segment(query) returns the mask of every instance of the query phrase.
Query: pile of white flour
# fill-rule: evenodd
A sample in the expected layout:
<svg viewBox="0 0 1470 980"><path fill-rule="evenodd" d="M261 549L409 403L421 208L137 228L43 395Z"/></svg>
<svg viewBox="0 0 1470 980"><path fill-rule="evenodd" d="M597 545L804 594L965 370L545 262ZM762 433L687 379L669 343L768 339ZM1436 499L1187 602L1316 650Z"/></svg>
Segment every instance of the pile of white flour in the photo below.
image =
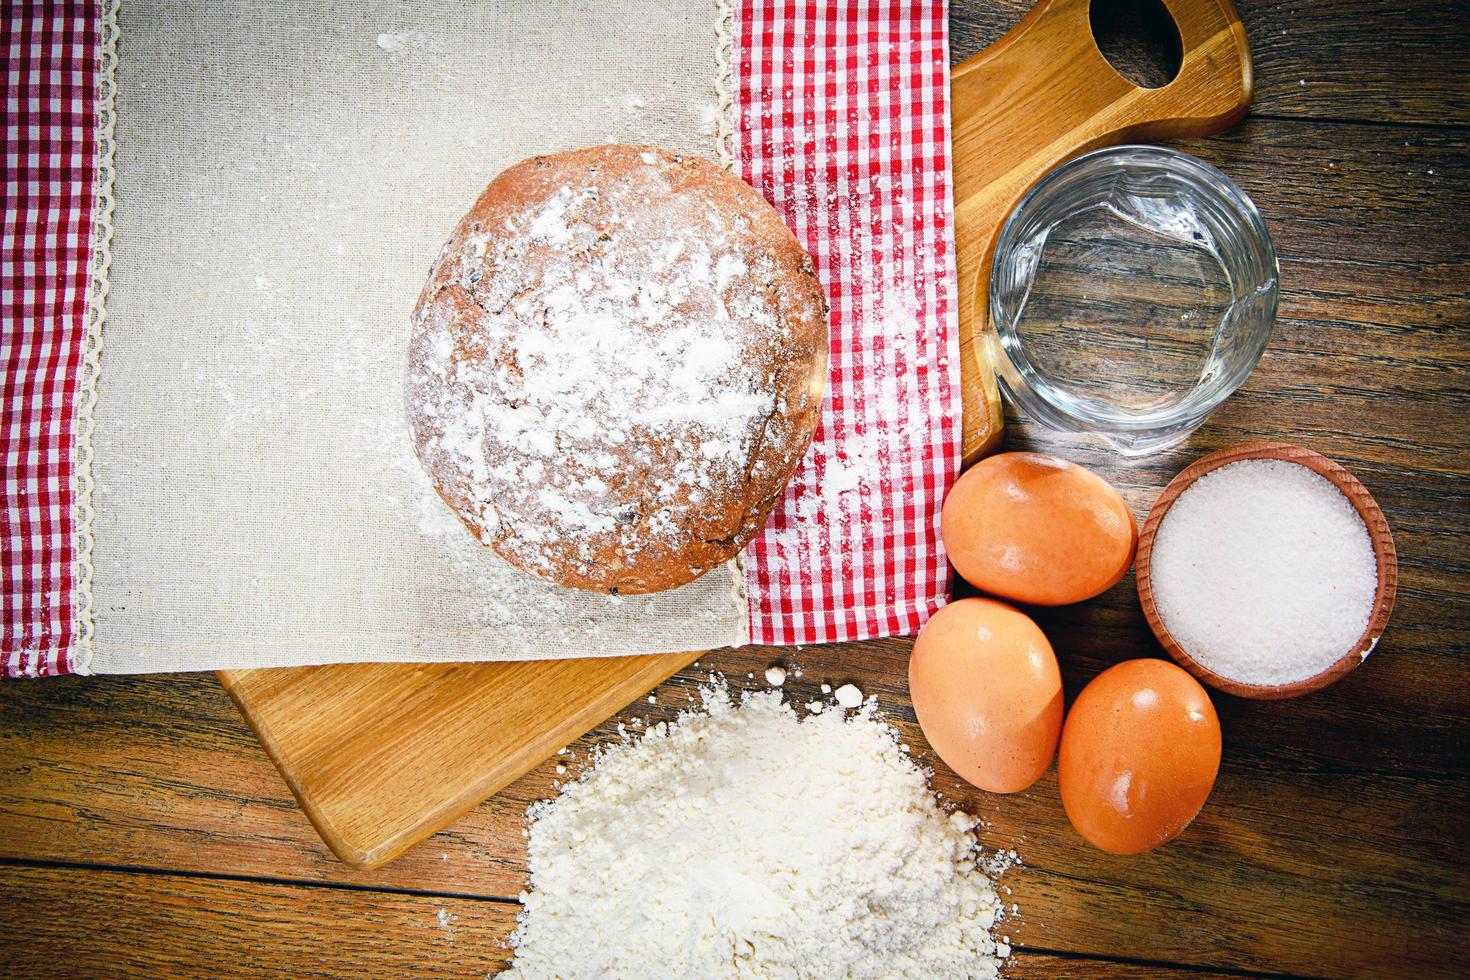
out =
<svg viewBox="0 0 1470 980"><path fill-rule="evenodd" d="M1009 948L990 934L1002 906L981 866L972 816L942 811L920 768L902 751L895 733L866 706L851 714L838 709L801 717L774 692L746 694L737 706L722 685L704 690L704 710L650 728L640 741L614 746L554 800L533 806L530 836L531 888L525 893L511 977L994 977Z"/></svg>

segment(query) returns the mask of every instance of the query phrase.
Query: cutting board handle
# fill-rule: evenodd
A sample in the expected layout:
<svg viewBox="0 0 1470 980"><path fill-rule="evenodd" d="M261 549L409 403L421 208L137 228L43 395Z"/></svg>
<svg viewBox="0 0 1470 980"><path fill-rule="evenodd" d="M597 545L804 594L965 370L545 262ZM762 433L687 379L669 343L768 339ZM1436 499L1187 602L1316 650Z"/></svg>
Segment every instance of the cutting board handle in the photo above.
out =
<svg viewBox="0 0 1470 980"><path fill-rule="evenodd" d="M1021 197L1042 176L1069 158L1099 147L1131 141L1206 135L1226 129L1247 114L1254 80L1244 26L1230 0L1161 0L1179 31L1182 55L1180 70L1172 82L1157 88L1141 88L1117 73L1098 48L1089 21L1090 0L1041 0L1020 24L996 44L954 68L951 75L955 222L960 299L961 332L966 400L964 446L967 463L996 446L1002 419L993 373L984 356L989 271L994 245L1002 224Z"/></svg>

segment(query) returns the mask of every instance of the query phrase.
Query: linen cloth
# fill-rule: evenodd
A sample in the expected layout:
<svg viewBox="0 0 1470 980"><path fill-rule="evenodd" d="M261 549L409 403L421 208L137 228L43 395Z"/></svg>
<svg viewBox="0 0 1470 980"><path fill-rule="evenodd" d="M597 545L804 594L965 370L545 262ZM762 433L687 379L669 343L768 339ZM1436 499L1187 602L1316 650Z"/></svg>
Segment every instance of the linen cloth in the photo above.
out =
<svg viewBox="0 0 1470 980"><path fill-rule="evenodd" d="M949 578L937 532L939 502L958 468L960 405L949 212L946 13L943 4L803 4L748 0L728 10L670 0L606 7L586 3L273 5L131 3L123 7L117 102L118 200L93 440L77 445L88 308L87 264L98 250L95 150L102 15L88 6L7 14L6 44L32 60L7 59L6 151L28 160L22 197L7 178L5 243L33 236L35 259L7 248L5 276L44 300L5 304L5 673L136 672L376 660L527 659L699 648L747 642L818 642L911 632L944 600ZM833 303L833 382L818 439L769 526L737 563L662 596L617 599L555 589L512 570L470 541L418 472L400 418L401 363L408 311L438 245L487 179L522 156L611 139L714 155L718 149L779 208L813 255ZM88 473L95 485L91 589L81 596L80 530ZM716 27L724 26L726 77L716 77ZM36 119L69 134L36 139ZM63 44L31 43L37 32L60 33ZM720 147L713 140L722 118L735 124Z"/></svg>

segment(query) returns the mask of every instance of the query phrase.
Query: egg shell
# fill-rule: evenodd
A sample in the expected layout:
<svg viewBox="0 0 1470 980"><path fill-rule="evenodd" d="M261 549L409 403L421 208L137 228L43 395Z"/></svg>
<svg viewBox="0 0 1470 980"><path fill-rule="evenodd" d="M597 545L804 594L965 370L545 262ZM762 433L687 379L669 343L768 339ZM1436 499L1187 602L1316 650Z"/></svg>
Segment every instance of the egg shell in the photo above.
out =
<svg viewBox="0 0 1470 980"><path fill-rule="evenodd" d="M1057 660L1045 635L1030 617L1006 603L984 598L968 598L944 606L926 623L915 643L909 665L910 694L919 723L932 748L962 778L984 790L1000 793L1016 793L1032 785L1046 770L1055 754L1063 718L1063 693Z"/></svg>
<svg viewBox="0 0 1470 980"><path fill-rule="evenodd" d="M1058 782L1063 805L1074 828L1093 845L1115 854L1137 854L1173 840L1198 814L1212 790L1221 758L1221 732L1217 714L1203 686L1177 665L1158 659L1138 659L1117 664L1095 677L1078 696L1068 714L1062 734L1058 763Z"/></svg>
<svg viewBox="0 0 1470 980"><path fill-rule="evenodd" d="M1067 461L1037 453L1015 452L995 455L979 462L961 476L946 498L942 508L941 535L949 557L959 574L978 589L1010 600L1037 605L1060 605L1079 602L1105 592L1123 578L1132 564L1138 540L1138 524L1118 491L1095 473Z"/></svg>

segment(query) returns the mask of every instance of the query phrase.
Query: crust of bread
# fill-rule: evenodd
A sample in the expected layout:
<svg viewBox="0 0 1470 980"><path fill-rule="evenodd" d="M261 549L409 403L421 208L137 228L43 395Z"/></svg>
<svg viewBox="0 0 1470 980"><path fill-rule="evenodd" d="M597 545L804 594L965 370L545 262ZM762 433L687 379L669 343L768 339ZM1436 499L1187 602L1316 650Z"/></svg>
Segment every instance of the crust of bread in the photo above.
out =
<svg viewBox="0 0 1470 980"><path fill-rule="evenodd" d="M458 225L435 262L414 312L404 401L418 457L439 493L475 536L514 566L564 586L624 595L657 592L687 583L738 554L763 526L805 453L818 423L828 372L828 304L810 258L774 210L752 187L705 160L648 147L606 145L525 160L496 176Z"/></svg>

